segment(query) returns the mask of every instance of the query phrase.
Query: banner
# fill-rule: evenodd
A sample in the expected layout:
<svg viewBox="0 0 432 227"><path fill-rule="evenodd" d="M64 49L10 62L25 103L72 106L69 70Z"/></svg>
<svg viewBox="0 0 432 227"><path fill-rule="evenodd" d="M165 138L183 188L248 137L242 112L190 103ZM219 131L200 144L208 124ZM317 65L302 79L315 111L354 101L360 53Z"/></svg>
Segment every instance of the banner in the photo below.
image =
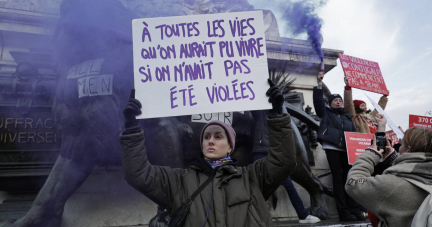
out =
<svg viewBox="0 0 432 227"><path fill-rule="evenodd" d="M387 89L380 69L378 63L338 53L339 59L346 77L347 77L349 86L352 87L377 93L388 95L390 94Z"/></svg>
<svg viewBox="0 0 432 227"><path fill-rule="evenodd" d="M393 130L389 130L391 131L386 131L385 134L386 134L386 138L391 140L391 144L392 148L395 144L399 143L399 139L396 134Z"/></svg>
<svg viewBox="0 0 432 227"><path fill-rule="evenodd" d="M267 109L272 108L265 93L269 87L267 82L268 71L264 24L262 11L252 11L220 14L212 14L159 18L135 19L132 23L133 29L134 83L136 91L136 98L143 104L142 113L138 119L208 113L217 113L248 110Z"/></svg>
<svg viewBox="0 0 432 227"><path fill-rule="evenodd" d="M371 141L373 138L373 134L363 133L349 132L345 132L346 146L347 147L348 161L350 165L354 164L354 163L360 154L367 148L371 146Z"/></svg>
<svg viewBox="0 0 432 227"><path fill-rule="evenodd" d="M378 112L378 113L382 114L386 117L387 121L387 125L395 132L398 137L399 138L403 138L404 134L401 129L401 128L397 126L378 104L374 101L365 93L366 96Z"/></svg>
<svg viewBox="0 0 432 227"><path fill-rule="evenodd" d="M432 117L425 116L413 115L409 115L409 128L416 127L420 127L425 128L432 129Z"/></svg>

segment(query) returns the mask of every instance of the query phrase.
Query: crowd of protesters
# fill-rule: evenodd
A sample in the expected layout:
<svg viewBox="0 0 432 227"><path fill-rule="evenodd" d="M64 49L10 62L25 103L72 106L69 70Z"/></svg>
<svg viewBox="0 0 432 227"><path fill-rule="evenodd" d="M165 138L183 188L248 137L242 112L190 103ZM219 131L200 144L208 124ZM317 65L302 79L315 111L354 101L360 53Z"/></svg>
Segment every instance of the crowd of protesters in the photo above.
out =
<svg viewBox="0 0 432 227"><path fill-rule="evenodd" d="M135 99L133 90L124 112L126 125L125 130L120 136L125 177L129 184L158 204L165 207L171 219L169 226L272 226L272 219L265 202L281 184L285 187L301 223L315 223L321 221L306 210L289 176L296 167L296 151L292 127L296 127L291 120L289 115L282 112L284 99L278 87L269 80L270 87L266 94L273 106L272 110L252 112L256 122L253 155L254 162L244 167L237 166L231 155L235 148L236 133L231 126L220 121L211 121L203 127L200 137L201 151L199 158L186 169L178 169L152 165L147 159L144 134L135 117L141 113L142 105ZM361 100L352 100L351 88L346 85L343 100L340 94L331 94L326 101L323 96L322 82L324 73L320 72L317 77L318 86L313 88L313 101L316 113L321 118L318 139L325 151L333 179L333 192L340 221L364 221L366 217L364 211L369 212L373 226L431 226L432 190L432 129L412 128L406 131L398 151L393 148L385 137L386 118L376 111L367 111L366 103ZM347 151L344 132L358 132L375 134L372 145L360 155L353 166L348 164ZM384 109L387 103L387 96L383 96L378 103ZM385 166L377 173L376 168L378 164Z"/></svg>
<svg viewBox="0 0 432 227"><path fill-rule="evenodd" d="M324 73L320 72L317 77L318 86L314 88L314 104L317 115L321 118L320 127L318 134L318 139L326 153L333 178L333 190L340 221L364 220L361 209L367 209L372 226L425 226L432 227L432 130L424 128L410 128L405 132L400 144L396 144L392 147L385 134L386 118L377 111L368 111L365 101L359 100L352 100L352 92L345 77L344 106L341 105L342 99L339 94L333 94L328 97L328 106L325 106L322 89L322 81ZM345 143L343 132L357 132L374 134L372 145L363 152L356 160L353 166L348 165ZM384 94L379 101L380 108L385 109L388 99Z"/></svg>

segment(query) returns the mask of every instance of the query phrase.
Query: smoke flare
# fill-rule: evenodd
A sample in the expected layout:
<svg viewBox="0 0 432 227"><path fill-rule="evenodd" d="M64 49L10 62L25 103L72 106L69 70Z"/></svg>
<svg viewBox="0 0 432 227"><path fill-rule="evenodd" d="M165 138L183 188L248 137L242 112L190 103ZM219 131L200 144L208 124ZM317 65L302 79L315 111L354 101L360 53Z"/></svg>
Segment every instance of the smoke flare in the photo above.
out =
<svg viewBox="0 0 432 227"><path fill-rule="evenodd" d="M315 52L323 59L323 52L321 48L322 38L321 32L321 28L323 23L322 19L315 13L316 9L321 7L326 4L327 0L313 1L298 1L286 0L278 4L283 13L282 18L286 23L288 29L292 34L296 36L305 33L308 35L308 39L311 43L313 47Z"/></svg>

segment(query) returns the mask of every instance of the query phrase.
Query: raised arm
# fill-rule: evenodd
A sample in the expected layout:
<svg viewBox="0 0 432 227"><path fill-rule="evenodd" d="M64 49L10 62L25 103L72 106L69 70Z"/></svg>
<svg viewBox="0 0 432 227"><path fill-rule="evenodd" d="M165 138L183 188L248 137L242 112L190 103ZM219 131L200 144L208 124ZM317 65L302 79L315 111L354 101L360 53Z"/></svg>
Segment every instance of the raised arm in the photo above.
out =
<svg viewBox="0 0 432 227"><path fill-rule="evenodd" d="M164 205L169 205L173 198L180 188L181 182L181 176L187 171L180 169L172 169L168 167L154 166L149 163L146 151L144 133L135 117L141 113L141 105L139 101L134 98L134 91L132 91L131 96L127 105L123 112L125 117L126 130L120 135L120 141L122 153L123 167L125 178L130 185L148 197L157 204Z"/></svg>
<svg viewBox="0 0 432 227"><path fill-rule="evenodd" d="M250 174L250 180L257 184L260 188L263 194L266 199L279 187L294 170L296 166L296 150L290 116L286 115L280 118L269 118L267 121L269 133L269 152L267 156L251 164L247 167Z"/></svg>
<svg viewBox="0 0 432 227"><path fill-rule="evenodd" d="M323 95L322 82L324 75L323 71L322 73L321 71L317 76L317 78L318 86L313 88L313 102L315 110L316 113L318 117L323 118L325 114L325 103Z"/></svg>
<svg viewBox="0 0 432 227"><path fill-rule="evenodd" d="M250 181L255 183L259 186L264 197L268 198L279 186L294 170L296 165L295 148L290 116L287 114L283 115L282 112L284 98L278 87L270 80L268 80L270 87L265 95L269 96L269 100L272 104L272 108L269 112L267 121L269 137L269 151L266 157L259 160L248 166L247 168L250 175L249 177Z"/></svg>
<svg viewBox="0 0 432 227"><path fill-rule="evenodd" d="M386 198L381 196L386 194L395 188L388 186L392 184L386 183L389 179L388 175L384 176L378 175L375 177L371 176L376 166L381 162L388 166L397 156L397 155L387 139L385 139L385 132L386 120L383 115L378 114L375 119L378 124L378 132L374 136L372 145L368 148L359 156L348 174L345 188L348 194L355 200L375 214L379 214L379 204ZM377 138L383 135L384 133L384 139L386 142L386 146L382 149L377 149Z"/></svg>
<svg viewBox="0 0 432 227"><path fill-rule="evenodd" d="M379 106L384 110L387 104L388 100L388 96L384 95L380 98L380 99L378 103ZM375 109L369 114L373 117L375 117L375 115L379 112Z"/></svg>
<svg viewBox="0 0 432 227"><path fill-rule="evenodd" d="M371 176L374 171L375 167L382 159L384 151L382 150L377 151L376 146L376 138L374 135L373 145L365 150L357 159L347 176L347 181L345 187L346 192L356 201L361 205L369 210L380 218L382 213L379 205L387 199L387 195L395 189L393 184L391 184L393 176L387 175L378 175L375 177ZM392 156L387 156L384 162L389 161L386 159L392 159Z"/></svg>
<svg viewBox="0 0 432 227"><path fill-rule="evenodd" d="M350 86L348 86L348 84L347 77L344 77L345 83L346 84L344 92L344 104L345 112L349 113L349 114L353 115L353 119L354 118L356 117L356 114L353 102L352 95L352 90Z"/></svg>
<svg viewBox="0 0 432 227"><path fill-rule="evenodd" d="M366 149L357 159L349 172L347 177L347 181L345 185L345 189L348 194L356 201L364 207L365 207L372 212L377 215L378 214L379 206L383 201L386 198L382 196L386 191L391 191L391 188L385 188L388 186L383 183L383 179L381 175L374 177L371 176L374 171L374 167L379 163L380 158L374 151Z"/></svg>

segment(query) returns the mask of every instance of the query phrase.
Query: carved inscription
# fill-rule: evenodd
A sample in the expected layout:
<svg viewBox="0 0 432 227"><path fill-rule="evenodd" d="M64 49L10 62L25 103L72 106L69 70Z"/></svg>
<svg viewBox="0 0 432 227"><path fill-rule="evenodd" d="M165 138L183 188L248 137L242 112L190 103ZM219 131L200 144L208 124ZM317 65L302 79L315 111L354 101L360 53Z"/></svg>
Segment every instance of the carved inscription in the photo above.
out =
<svg viewBox="0 0 432 227"><path fill-rule="evenodd" d="M0 125L0 144L37 144L46 143L50 144L54 143L58 143L59 137L55 130L54 120L51 118L1 118Z"/></svg>

